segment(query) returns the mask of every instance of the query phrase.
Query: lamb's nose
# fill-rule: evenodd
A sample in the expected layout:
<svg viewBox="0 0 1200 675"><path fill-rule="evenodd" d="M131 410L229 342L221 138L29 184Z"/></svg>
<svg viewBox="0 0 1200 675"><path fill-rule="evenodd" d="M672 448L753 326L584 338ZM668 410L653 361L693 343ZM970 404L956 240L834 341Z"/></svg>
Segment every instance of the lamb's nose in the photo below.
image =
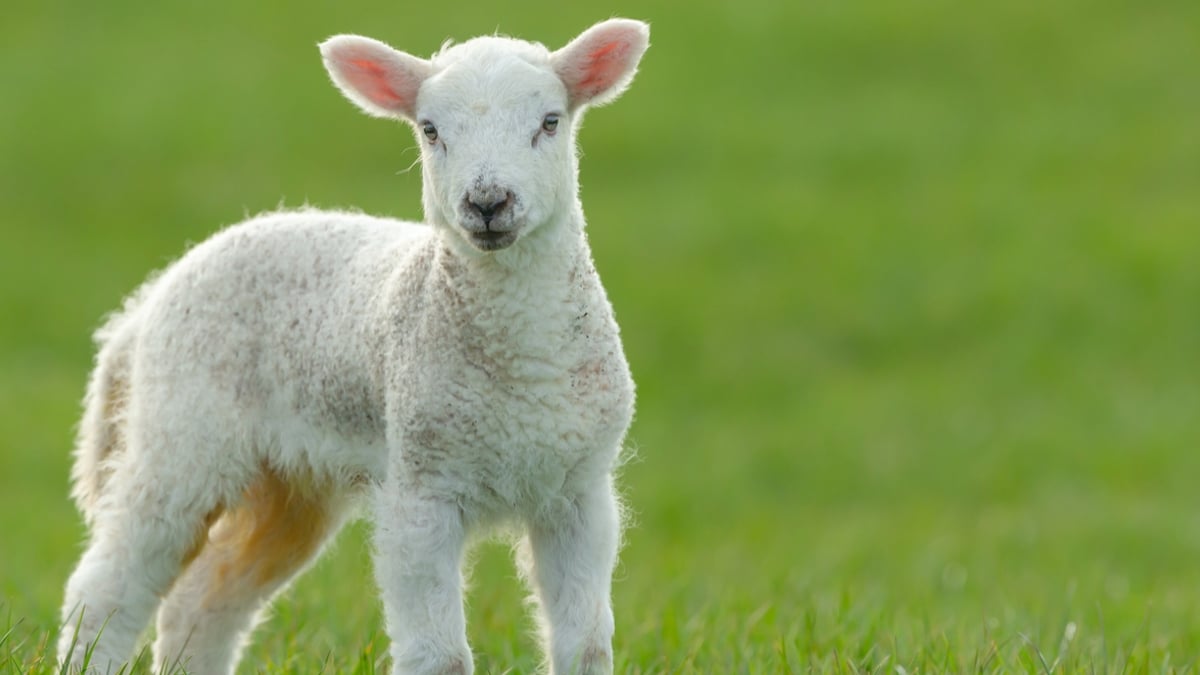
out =
<svg viewBox="0 0 1200 675"><path fill-rule="evenodd" d="M468 198L468 204L482 219L485 225L489 225L495 217L501 213L509 205L512 196L511 193L506 193L503 197L497 200L489 200L485 197L477 201L475 198Z"/></svg>

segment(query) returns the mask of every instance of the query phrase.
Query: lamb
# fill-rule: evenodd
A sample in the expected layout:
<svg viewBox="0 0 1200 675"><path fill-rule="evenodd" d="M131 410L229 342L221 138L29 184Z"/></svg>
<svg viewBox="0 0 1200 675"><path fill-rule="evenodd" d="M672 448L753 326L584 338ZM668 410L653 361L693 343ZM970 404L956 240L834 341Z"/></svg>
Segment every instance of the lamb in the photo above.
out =
<svg viewBox="0 0 1200 675"><path fill-rule="evenodd" d="M335 86L368 114L410 122L421 147L425 224L313 209L264 215L222 230L145 283L96 334L98 350L75 450L72 493L91 530L89 543L66 587L58 658L70 670L114 670L131 657L140 632L155 617L154 668L202 673L231 673L263 606L312 560L362 505L373 517L375 566L396 673L472 673L474 662L465 637L461 561L472 541L499 529L516 533L519 566L534 594L551 674L612 672L611 576L619 547L621 516L612 476L633 412L633 385L610 304L594 268L579 203L575 135L586 108L614 100L630 83L648 43L648 25L625 18L600 22L556 52L532 42L488 36L444 47L427 61L361 36L338 35L319 46Z"/></svg>

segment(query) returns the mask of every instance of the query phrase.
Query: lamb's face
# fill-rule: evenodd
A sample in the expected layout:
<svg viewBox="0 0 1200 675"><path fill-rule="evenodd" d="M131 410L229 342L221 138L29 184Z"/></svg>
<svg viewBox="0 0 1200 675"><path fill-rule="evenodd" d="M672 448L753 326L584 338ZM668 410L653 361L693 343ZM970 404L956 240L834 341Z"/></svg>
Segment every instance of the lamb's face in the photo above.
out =
<svg viewBox="0 0 1200 675"><path fill-rule="evenodd" d="M544 51L538 64L536 50L528 60L506 49L515 41L487 38L462 45L434 60L435 69L443 59L451 61L422 84L415 108L415 127L422 150L425 213L434 224L450 229L480 251L492 251L507 247L526 234L565 213L574 197L576 184L572 132L566 87L549 66L549 53ZM466 51L465 58L450 60L457 49Z"/></svg>
<svg viewBox="0 0 1200 675"><path fill-rule="evenodd" d="M417 58L371 39L358 36L337 36L320 45L325 65L343 93L371 115L404 119L414 126L422 151L426 218L482 251L495 251L513 244L534 230L567 215L574 204L577 182L573 135L574 123L586 107L612 101L627 87L648 44L648 25L637 21L616 18L597 24L555 53L537 44L500 37L481 37L444 50L429 60Z"/></svg>

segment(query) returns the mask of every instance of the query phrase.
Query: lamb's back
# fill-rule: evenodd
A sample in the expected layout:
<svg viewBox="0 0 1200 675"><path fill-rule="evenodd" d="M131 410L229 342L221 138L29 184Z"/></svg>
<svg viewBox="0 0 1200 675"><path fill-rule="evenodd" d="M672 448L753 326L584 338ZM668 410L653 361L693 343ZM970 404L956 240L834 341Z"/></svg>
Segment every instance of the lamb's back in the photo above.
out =
<svg viewBox="0 0 1200 675"><path fill-rule="evenodd" d="M343 435L380 436L382 427L381 362L377 343L384 322L377 314L389 275L430 233L426 226L352 213L306 210L268 214L227 228L192 249L137 292L122 316L109 323L128 322L137 335L135 358L143 388L170 381L173 390L190 388L224 399L244 417L303 418Z"/></svg>

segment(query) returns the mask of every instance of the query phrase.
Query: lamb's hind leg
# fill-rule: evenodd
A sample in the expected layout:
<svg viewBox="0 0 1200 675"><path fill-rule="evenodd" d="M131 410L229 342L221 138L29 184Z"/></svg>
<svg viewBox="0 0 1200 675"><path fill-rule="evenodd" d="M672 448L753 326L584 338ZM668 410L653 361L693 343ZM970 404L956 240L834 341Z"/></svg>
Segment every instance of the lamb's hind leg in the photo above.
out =
<svg viewBox="0 0 1200 675"><path fill-rule="evenodd" d="M260 608L309 562L344 521L344 503L312 486L296 487L274 472L267 469L246 491L240 504L223 514L212 530L208 541L175 584L158 612L155 649L155 672L171 672L181 665L187 672L202 675L233 672L244 642L257 619Z"/></svg>
<svg viewBox="0 0 1200 675"><path fill-rule="evenodd" d="M131 658L136 642L162 596L170 586L203 533L209 514L216 509L221 497L201 474L188 481L171 481L146 463L127 463L113 476L95 515L90 545L67 583L63 612L64 624L57 655L72 673L80 670L86 661L98 672L115 671Z"/></svg>

